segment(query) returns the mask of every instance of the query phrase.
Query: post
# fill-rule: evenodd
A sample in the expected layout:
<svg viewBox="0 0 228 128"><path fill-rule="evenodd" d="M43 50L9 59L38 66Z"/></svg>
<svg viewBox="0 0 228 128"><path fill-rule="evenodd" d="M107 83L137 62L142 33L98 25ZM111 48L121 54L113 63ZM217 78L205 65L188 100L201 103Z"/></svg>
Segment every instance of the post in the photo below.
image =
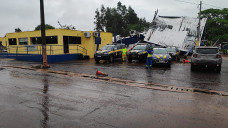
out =
<svg viewBox="0 0 228 128"><path fill-rule="evenodd" d="M198 45L200 45L201 41L201 28L200 30L201 22L201 13L202 1L200 1L200 8L198 16L199 20L198 27L198 36L197 34L198 38Z"/></svg>
<svg viewBox="0 0 228 128"><path fill-rule="evenodd" d="M100 31L98 31L98 37L95 38L95 44L97 44L96 52L97 51L99 50L99 44L101 44Z"/></svg>
<svg viewBox="0 0 228 128"><path fill-rule="evenodd" d="M40 0L40 6L41 20L41 31L42 45L42 68L49 68L48 62L47 61L46 46L46 40L45 29L45 25L44 10L44 4L43 0Z"/></svg>
<svg viewBox="0 0 228 128"><path fill-rule="evenodd" d="M50 48L50 56L51 54L51 46L49 46Z"/></svg>
<svg viewBox="0 0 228 128"><path fill-rule="evenodd" d="M16 51L16 57L18 54L18 45Z"/></svg>
<svg viewBox="0 0 228 128"><path fill-rule="evenodd" d="M28 45L27 47L27 56L28 54Z"/></svg>

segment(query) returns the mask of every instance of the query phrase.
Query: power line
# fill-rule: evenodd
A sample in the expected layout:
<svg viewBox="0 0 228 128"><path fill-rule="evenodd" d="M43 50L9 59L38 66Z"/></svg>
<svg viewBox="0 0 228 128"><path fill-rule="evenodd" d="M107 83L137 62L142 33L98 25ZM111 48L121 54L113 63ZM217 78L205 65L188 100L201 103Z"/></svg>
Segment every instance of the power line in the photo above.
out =
<svg viewBox="0 0 228 128"><path fill-rule="evenodd" d="M199 4L191 2L189 2L181 0L174 0L177 1L190 4L199 5ZM209 4L203 3L203 5L205 5L217 8L222 9L222 7L217 6Z"/></svg>
<svg viewBox="0 0 228 128"><path fill-rule="evenodd" d="M174 0L177 1L185 3L192 4L199 5L199 4L191 2L184 1L180 0Z"/></svg>
<svg viewBox="0 0 228 128"><path fill-rule="evenodd" d="M215 6L210 4L202 3L205 5L212 6L213 7L222 9L222 7Z"/></svg>

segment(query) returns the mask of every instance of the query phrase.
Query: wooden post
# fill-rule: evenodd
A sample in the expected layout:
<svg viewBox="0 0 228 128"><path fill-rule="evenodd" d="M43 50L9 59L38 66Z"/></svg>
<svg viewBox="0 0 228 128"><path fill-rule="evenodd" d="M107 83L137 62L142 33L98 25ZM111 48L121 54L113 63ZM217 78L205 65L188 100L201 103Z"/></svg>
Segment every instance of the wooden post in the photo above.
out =
<svg viewBox="0 0 228 128"><path fill-rule="evenodd" d="M43 0L40 0L40 6L41 20L41 31L42 45L42 68L43 68L45 69L50 67L48 64L47 60L46 47L46 40L45 29L45 25L44 10L44 5Z"/></svg>

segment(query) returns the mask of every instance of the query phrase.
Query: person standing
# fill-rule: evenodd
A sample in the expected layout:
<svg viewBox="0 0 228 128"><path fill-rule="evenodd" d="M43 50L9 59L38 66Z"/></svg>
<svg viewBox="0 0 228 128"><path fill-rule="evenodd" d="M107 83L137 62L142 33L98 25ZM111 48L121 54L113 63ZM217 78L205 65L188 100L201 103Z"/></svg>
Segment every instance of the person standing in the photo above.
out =
<svg viewBox="0 0 228 128"><path fill-rule="evenodd" d="M122 61L125 61L127 58L127 49L125 45L122 50Z"/></svg>
<svg viewBox="0 0 228 128"><path fill-rule="evenodd" d="M228 45L226 44L223 46L224 50L224 55L227 55Z"/></svg>
<svg viewBox="0 0 228 128"><path fill-rule="evenodd" d="M147 51L148 55L147 53L147 56L146 69L151 68L152 68L152 59L153 51L153 47L150 47Z"/></svg>

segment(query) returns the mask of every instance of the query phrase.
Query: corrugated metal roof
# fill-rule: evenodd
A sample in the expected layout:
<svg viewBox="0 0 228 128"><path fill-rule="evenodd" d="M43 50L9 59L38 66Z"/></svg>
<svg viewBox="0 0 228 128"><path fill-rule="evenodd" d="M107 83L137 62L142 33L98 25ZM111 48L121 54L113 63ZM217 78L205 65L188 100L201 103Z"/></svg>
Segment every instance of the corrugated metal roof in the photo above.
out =
<svg viewBox="0 0 228 128"><path fill-rule="evenodd" d="M156 44L172 46L175 46L185 51L191 46L195 44L195 42L197 35L197 29L199 20L198 18L184 17L178 17L160 16L155 19L155 25L152 26L151 29L149 29L145 35L145 41L151 42ZM201 20L201 36L204 28L206 23L206 19L205 18Z"/></svg>

